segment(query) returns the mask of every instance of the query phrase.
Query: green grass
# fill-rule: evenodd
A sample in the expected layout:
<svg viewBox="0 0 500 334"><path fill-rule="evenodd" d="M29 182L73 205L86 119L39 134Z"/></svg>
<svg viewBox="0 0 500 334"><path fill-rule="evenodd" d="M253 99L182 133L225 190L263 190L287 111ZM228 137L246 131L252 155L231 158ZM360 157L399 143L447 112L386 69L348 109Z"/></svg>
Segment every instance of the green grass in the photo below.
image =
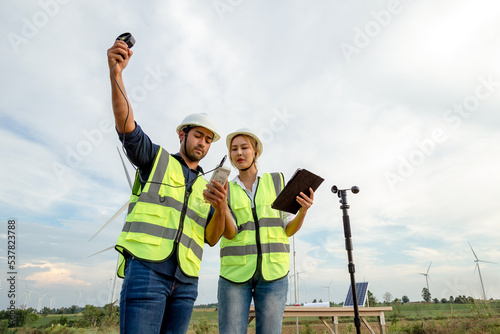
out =
<svg viewBox="0 0 500 334"><path fill-rule="evenodd" d="M192 324L193 323L197 323L203 321L212 321L217 322L218 320L218 314L217 310L213 309L194 309L191 319Z"/></svg>
<svg viewBox="0 0 500 334"><path fill-rule="evenodd" d="M394 311L385 313L386 319L397 316L401 318L410 319L426 319L464 317L486 317L492 315L500 315L500 301L476 301L473 303L462 304L448 303L444 304L440 303L412 303L400 305L392 305Z"/></svg>
<svg viewBox="0 0 500 334"><path fill-rule="evenodd" d="M59 321L63 315L63 317L67 318L67 321L76 321L80 319L81 319L82 315L81 313L77 314L63 314L65 315L57 314L51 314L44 316L41 315L39 319L34 325L34 327L44 327L48 325L54 320Z"/></svg>
<svg viewBox="0 0 500 334"><path fill-rule="evenodd" d="M393 311L385 313L387 333L448 333L452 334L461 333L485 333L500 334L500 301L476 301L470 304L414 303L392 305ZM217 333L218 313L216 309L202 308L195 308L192 315L189 334L206 333ZM118 328L71 329L66 327L60 331L56 330L49 333L118 333ZM301 317L299 320L300 328L304 329L306 324L315 324L317 334L324 328L318 318L310 317ZM61 315L41 316L33 328L44 328L54 320L59 320ZM348 333L350 328L354 330L352 317L340 317L340 333ZM284 318L283 326L293 332L295 325L295 318ZM66 314L67 322L81 320L82 314ZM249 333L255 333L255 319L249 326ZM365 318L375 326L377 318ZM41 333L27 330L19 333Z"/></svg>

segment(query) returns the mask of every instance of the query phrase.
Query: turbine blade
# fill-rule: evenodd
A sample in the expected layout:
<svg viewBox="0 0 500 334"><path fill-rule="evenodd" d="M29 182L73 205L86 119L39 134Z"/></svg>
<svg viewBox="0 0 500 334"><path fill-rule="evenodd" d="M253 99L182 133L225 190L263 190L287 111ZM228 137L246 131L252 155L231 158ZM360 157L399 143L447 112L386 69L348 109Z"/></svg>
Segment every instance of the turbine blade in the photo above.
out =
<svg viewBox="0 0 500 334"><path fill-rule="evenodd" d="M498 264L498 263L486 261L480 260L477 261L480 262L494 264Z"/></svg>
<svg viewBox="0 0 500 334"><path fill-rule="evenodd" d="M133 185L128 172L125 165L123 158L120 151L118 147L117 146L117 150L119 154L125 174L127 178L128 183L131 190L132 190L133 186Z"/></svg>
<svg viewBox="0 0 500 334"><path fill-rule="evenodd" d="M96 236L108 225L126 209L129 203L128 200L104 225L96 232L88 241L89 242Z"/></svg>
<svg viewBox="0 0 500 334"><path fill-rule="evenodd" d="M87 258L89 258L95 255L102 253L111 249L115 247L116 246L113 246L109 247L105 249L100 251L88 256Z"/></svg>
<svg viewBox="0 0 500 334"><path fill-rule="evenodd" d="M429 272L430 268L432 264L432 261L431 261L427 271L427 275Z"/></svg>
<svg viewBox="0 0 500 334"><path fill-rule="evenodd" d="M471 249L473 253L473 254L477 260L479 260L470 243L468 242Z"/></svg>

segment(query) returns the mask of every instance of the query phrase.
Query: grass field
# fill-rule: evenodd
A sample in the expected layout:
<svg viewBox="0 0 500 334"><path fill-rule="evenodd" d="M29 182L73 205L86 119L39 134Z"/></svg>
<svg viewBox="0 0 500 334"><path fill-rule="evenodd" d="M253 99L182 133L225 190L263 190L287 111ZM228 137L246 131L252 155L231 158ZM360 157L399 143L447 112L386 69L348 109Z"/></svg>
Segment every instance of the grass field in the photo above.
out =
<svg viewBox="0 0 500 334"><path fill-rule="evenodd" d="M392 305L394 311L385 313L386 333L408 333L412 334L431 333L448 333L452 334L467 333L487 333L500 334L500 301L492 302L477 301L470 304L415 303ZM189 334L212 333L217 333L217 312L213 309L198 309L193 312ZM301 317L299 321L299 333L308 334L319 333L317 334L328 333L325 327L318 318ZM356 333L353 318L340 318L339 333ZM297 333L295 318L284 318L282 333L287 334ZM366 321L370 322L373 329L378 333L377 319L368 317ZM248 330L248 334L255 334L255 321L251 321ZM363 323L361 329L362 333L370 333ZM195 330L202 324L202 329Z"/></svg>
<svg viewBox="0 0 500 334"><path fill-rule="evenodd" d="M392 305L394 311L385 313L386 325L386 333L400 333L419 334L430 333L434 334L443 333L455 334L484 333L500 334L500 301L477 301L470 304L453 304L415 303ZM61 315L42 316L34 325L32 329L21 329L16 333L98 333L115 334L119 332L116 326L101 328L93 328L79 329L62 326L42 329L55 320L59 320ZM196 308L192 315L189 334L218 334L217 326L218 318L217 309L206 309ZM328 333L325 327L318 318L301 317L299 321L299 334L319 334ZM353 317L340 318L339 333L356 333L353 323ZM294 318L284 318L282 334L289 334L296 333L296 324ZM82 314L64 315L68 321L81 319ZM366 318L372 323L372 327L378 334L377 318ZM255 320L249 324L248 334L255 334ZM370 333L362 323L362 333Z"/></svg>

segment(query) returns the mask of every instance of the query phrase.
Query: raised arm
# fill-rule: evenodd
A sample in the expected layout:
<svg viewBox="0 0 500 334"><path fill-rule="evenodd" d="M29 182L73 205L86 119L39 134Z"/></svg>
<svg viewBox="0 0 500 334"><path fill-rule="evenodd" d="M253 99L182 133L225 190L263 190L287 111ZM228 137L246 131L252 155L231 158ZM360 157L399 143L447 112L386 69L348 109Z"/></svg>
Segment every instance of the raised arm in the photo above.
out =
<svg viewBox="0 0 500 334"><path fill-rule="evenodd" d="M124 97L126 94L123 82L122 73L126 67L133 53L128 47L125 42L117 40L111 48L107 50L108 64L110 71L110 75L112 95L112 104L116 128L119 133L130 133L135 129L135 125L132 108L129 101L127 107L127 102Z"/></svg>

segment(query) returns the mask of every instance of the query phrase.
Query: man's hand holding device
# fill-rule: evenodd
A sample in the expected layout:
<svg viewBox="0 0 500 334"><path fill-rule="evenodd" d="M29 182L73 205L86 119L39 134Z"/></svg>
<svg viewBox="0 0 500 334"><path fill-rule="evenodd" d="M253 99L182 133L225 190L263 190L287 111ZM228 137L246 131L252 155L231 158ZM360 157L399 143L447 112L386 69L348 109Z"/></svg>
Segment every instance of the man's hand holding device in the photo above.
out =
<svg viewBox="0 0 500 334"><path fill-rule="evenodd" d="M203 195L206 201L215 207L220 205L226 201L227 189L228 189L227 182L228 178L230 174L230 168L223 166L226 157L224 157L221 162L215 170L212 175L210 181L206 184L207 189L205 189Z"/></svg>
<svg viewBox="0 0 500 334"><path fill-rule="evenodd" d="M230 174L230 168L224 166L220 166L214 171L210 180L211 185L215 182L219 183L223 187L226 183Z"/></svg>

